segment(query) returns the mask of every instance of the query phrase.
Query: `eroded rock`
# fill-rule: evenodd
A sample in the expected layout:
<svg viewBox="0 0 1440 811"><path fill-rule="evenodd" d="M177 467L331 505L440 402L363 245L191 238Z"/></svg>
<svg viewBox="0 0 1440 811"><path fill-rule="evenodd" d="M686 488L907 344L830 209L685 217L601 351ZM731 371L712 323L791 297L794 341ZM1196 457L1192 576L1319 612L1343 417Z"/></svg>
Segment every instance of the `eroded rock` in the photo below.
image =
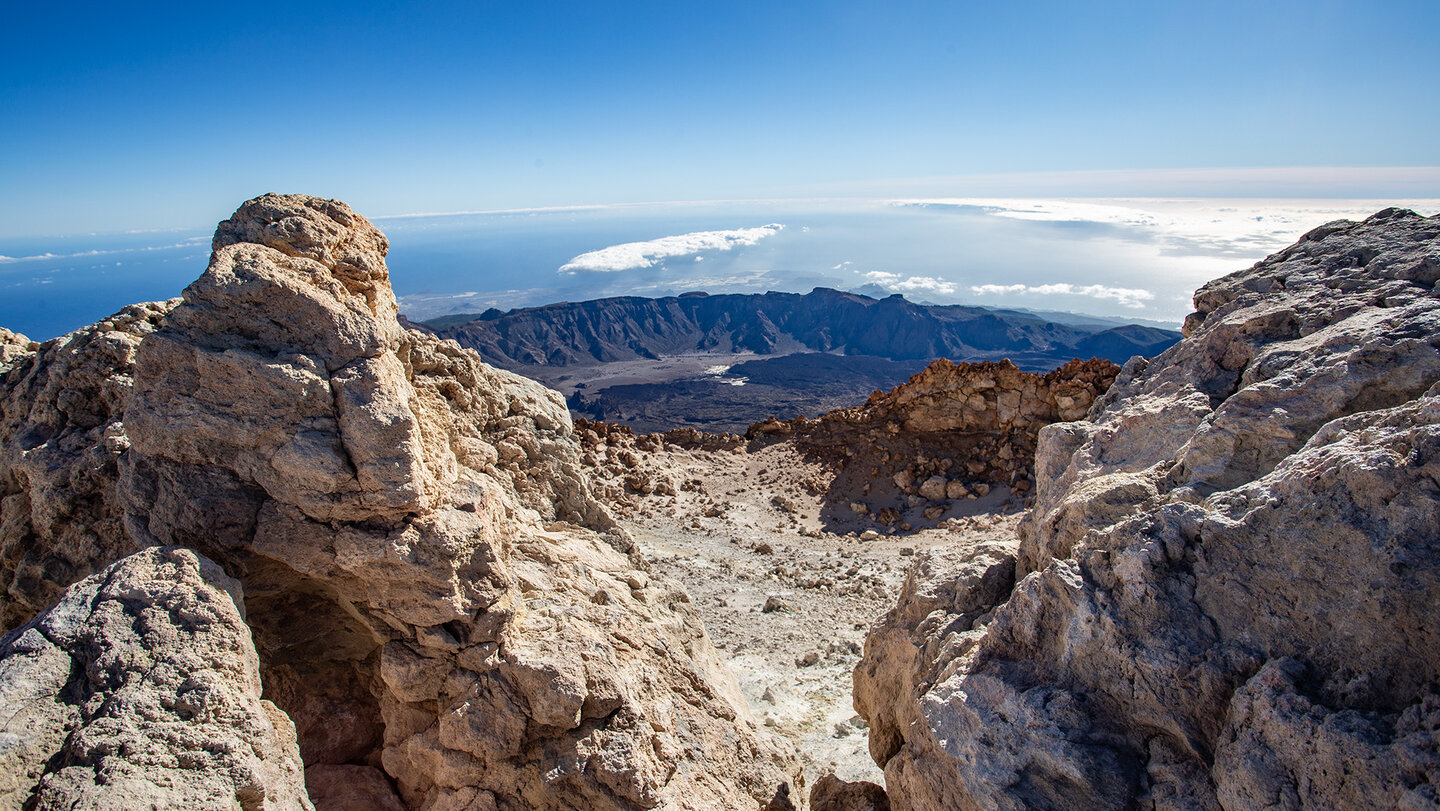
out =
<svg viewBox="0 0 1440 811"><path fill-rule="evenodd" d="M5 584L0 601L0 627L12 628L58 600L62 589L139 548L123 531L122 511L115 488L118 461L131 445L121 419L132 385L132 366L139 342L152 331L175 302L133 305L99 323L38 345L9 333L0 354L0 583Z"/></svg>
<svg viewBox="0 0 1440 811"><path fill-rule="evenodd" d="M1440 520L1440 220L1390 208L1361 223L1332 222L1256 266L1201 287L1182 342L1155 359L1131 361L1085 421L1043 428L1036 457L1037 504L1022 531L1015 589L983 623L956 634L947 620L960 612L905 614L905 602L875 630L857 674L857 707L889 735L874 754L885 766L891 800L904 809L1128 807L1186 808L1437 807L1439 732L1433 722L1440 671L1440 554L1434 530Z"/></svg>
<svg viewBox="0 0 1440 811"><path fill-rule="evenodd" d="M257 656L242 618L240 586L213 563L184 548L152 547L130 556L66 589L58 603L0 640L0 717L7 719L0 737L0 807L50 809L192 808L197 809L309 809L293 725L271 702L262 699Z"/></svg>
<svg viewBox="0 0 1440 811"><path fill-rule="evenodd" d="M97 376L117 389L102 412L78 425L6 407L5 453L20 455L7 482L6 542L44 561L64 560L77 577L104 564L111 550L161 544L196 548L243 582L267 696L293 717L305 763L330 798L342 769L391 782L405 806L419 808L756 807L792 778L793 758L754 725L683 592L647 577L645 564L590 492L567 411L559 395L523 378L485 366L472 351L399 326L384 264L384 235L341 202L268 194L247 203L217 230L210 267L126 355L86 360L92 350L77 344L74 361L103 369L76 375L95 388ZM109 433L116 438L86 500L64 481L39 480L20 464L35 457L23 438L38 423L45 438L74 435L65 452L88 454ZM10 496L36 501L37 492L70 512L69 529L39 532L25 505L9 512ZM18 616L43 603L45 588L15 576L6 609ZM39 381L63 362L42 351L33 363L23 357L5 374Z"/></svg>

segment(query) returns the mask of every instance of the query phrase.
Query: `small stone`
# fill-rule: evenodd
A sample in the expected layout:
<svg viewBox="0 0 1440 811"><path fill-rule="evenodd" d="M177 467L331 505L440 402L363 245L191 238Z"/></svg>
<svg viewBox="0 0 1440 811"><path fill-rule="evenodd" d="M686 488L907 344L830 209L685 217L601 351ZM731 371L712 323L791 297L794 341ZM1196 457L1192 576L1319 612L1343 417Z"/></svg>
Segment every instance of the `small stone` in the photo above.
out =
<svg viewBox="0 0 1440 811"><path fill-rule="evenodd" d="M786 612L793 612L794 608L786 601L780 597L772 595L768 597L762 609L763 613Z"/></svg>
<svg viewBox="0 0 1440 811"><path fill-rule="evenodd" d="M947 481L944 477L936 475L928 478L919 486L919 494L926 499L937 501L946 498L946 493Z"/></svg>

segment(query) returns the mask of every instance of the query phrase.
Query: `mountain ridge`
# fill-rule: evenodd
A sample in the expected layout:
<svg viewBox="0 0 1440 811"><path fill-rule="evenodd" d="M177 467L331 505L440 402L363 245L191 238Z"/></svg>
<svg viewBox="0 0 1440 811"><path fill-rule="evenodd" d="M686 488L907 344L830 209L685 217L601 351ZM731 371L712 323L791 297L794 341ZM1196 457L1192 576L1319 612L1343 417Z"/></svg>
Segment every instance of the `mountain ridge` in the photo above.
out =
<svg viewBox="0 0 1440 811"><path fill-rule="evenodd" d="M502 312L492 309L476 315L447 316L422 322L425 328L479 352L486 361L508 369L580 366L699 353L747 352L764 355L803 351L879 357L894 360L999 360L1007 357L1023 368L1046 371L1076 357L1095 355L1120 363L1135 355L1155 355L1179 339L1179 332L1138 325L1097 328L1056 321L1017 311L965 305L927 305L912 303L899 294L882 298L818 287L807 293L708 294L693 293L657 298L630 296L557 303Z"/></svg>

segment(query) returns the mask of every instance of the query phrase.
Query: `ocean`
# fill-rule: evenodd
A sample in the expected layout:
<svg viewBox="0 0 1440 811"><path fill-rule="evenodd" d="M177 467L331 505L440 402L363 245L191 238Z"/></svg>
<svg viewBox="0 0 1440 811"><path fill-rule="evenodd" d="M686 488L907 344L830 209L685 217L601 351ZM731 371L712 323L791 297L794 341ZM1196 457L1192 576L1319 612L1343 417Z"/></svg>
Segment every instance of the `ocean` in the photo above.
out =
<svg viewBox="0 0 1440 811"><path fill-rule="evenodd" d="M1340 217L1365 217L1387 201L1062 200L940 200L839 200L677 203L495 212L416 214L373 218L390 239L390 275L403 312L415 319L617 295L662 296L697 290L712 292L806 291L821 286L882 296L900 293L912 300L1082 313L1174 327L1190 309L1191 292L1205 281L1248 266L1318 224ZM0 325L42 341L98 320L130 303L174 297L205 270L212 227L169 231L0 240ZM1440 201L1404 201L1428 214L1440 211Z"/></svg>

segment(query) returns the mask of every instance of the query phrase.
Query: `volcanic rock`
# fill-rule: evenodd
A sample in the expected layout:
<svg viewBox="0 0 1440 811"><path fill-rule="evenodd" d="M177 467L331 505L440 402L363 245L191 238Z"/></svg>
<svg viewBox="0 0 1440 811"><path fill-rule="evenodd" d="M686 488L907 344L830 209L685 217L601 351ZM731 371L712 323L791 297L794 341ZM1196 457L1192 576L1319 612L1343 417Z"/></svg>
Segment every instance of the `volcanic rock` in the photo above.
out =
<svg viewBox="0 0 1440 811"><path fill-rule="evenodd" d="M0 808L66 808L309 809L293 724L270 702L262 699L257 656L243 619L240 586L213 563L184 548L152 547L126 558L66 589L57 604L0 640L0 717L7 719L0 737Z"/></svg>
<svg viewBox="0 0 1440 811"><path fill-rule="evenodd" d="M393 787L408 808L756 807L790 779L793 759L757 729L683 593L647 576L643 590L629 587L648 567L589 490L568 413L560 396L520 377L485 366L474 353L428 334L400 329L384 262L385 236L341 202L270 194L246 203L217 230L209 269L173 304L146 310L165 317L107 332L99 325L20 359L6 374L3 446L6 546L23 552L0 560L10 582L6 616L24 616L49 598L49 583L82 576L133 548L170 544L197 549L243 583L266 695L291 716L318 797L337 798L345 771ZM49 504L68 521L36 521L35 503ZM89 490L72 487L83 471Z"/></svg>
<svg viewBox="0 0 1440 811"><path fill-rule="evenodd" d="M12 628L58 600L62 589L138 548L123 532L121 508L116 490L117 462L130 446L121 418L132 386L132 367L138 344L176 302L132 305L106 320L39 345L17 339L3 346L15 350L0 360L0 582L5 586L0 601L0 627Z"/></svg>
<svg viewBox="0 0 1440 811"><path fill-rule="evenodd" d="M1131 361L1085 421L1042 428L1035 463L1036 505L1020 534L1015 587L1006 597L983 578L922 562L899 605L873 630L856 673L856 704L872 725L872 753L885 769L891 802L905 809L1436 807L1440 800L1440 552L1435 531L1440 514L1440 219L1389 208L1361 223L1331 222L1253 267L1201 287L1182 342L1155 359Z"/></svg>
<svg viewBox="0 0 1440 811"><path fill-rule="evenodd" d="M812 811L890 811L890 805L884 789L876 784L865 781L848 782L840 779L831 774L826 774L817 779L811 791L809 799Z"/></svg>

